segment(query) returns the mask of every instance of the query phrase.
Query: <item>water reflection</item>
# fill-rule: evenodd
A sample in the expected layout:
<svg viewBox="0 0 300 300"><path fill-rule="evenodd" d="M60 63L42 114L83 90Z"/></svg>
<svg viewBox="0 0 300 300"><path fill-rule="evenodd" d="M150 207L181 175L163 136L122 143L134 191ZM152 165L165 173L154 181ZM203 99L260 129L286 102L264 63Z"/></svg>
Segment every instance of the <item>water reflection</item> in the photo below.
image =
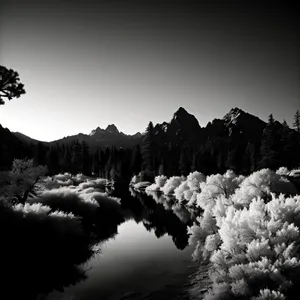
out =
<svg viewBox="0 0 300 300"><path fill-rule="evenodd" d="M183 250L188 244L187 225L181 222L179 218L175 215L170 205L170 209L166 209L165 205L163 203L155 202L152 197L145 194L137 193L135 195L140 201L144 207L148 212L148 216L143 220L143 224L145 228L149 231L153 231L156 237L159 238L167 234L172 237L174 243L178 249Z"/></svg>
<svg viewBox="0 0 300 300"><path fill-rule="evenodd" d="M126 290L129 286L134 292L139 286L151 290L150 281L164 272L167 280L185 268L190 260L190 253L182 258L177 249L181 250L186 249L188 242L187 226L192 224L195 214L181 205L176 205L173 198L153 193L154 194L137 193L133 190L112 190L110 195L121 198L121 205L117 212L115 208L101 206L98 210L95 218L85 223L85 234L80 241L76 240L58 240L52 233L50 228L20 228L17 223L10 231L5 230L5 219L0 219L0 233L3 239L2 246L0 252L2 270L5 277L2 281L2 294L8 293L10 299L57 299L48 295L53 289L64 295L66 287L74 285L74 289L84 289L82 299L96 299L100 295L110 295L115 288L115 281ZM97 245L98 250L104 255L94 255L92 245ZM144 283L139 281L140 276L145 279ZM112 242L104 243L112 238L116 238ZM151 269L156 265L156 270ZM161 266L165 267L162 272Z"/></svg>

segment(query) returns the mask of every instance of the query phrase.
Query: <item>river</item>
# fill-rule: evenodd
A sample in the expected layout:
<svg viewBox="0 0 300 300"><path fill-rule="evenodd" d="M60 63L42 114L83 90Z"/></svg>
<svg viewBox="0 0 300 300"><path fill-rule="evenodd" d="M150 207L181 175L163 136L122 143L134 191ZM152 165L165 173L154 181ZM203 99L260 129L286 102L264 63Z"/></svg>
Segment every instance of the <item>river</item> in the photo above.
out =
<svg viewBox="0 0 300 300"><path fill-rule="evenodd" d="M65 288L63 292L54 291L48 295L47 300L107 300L132 299L136 300L145 299L180 299L185 297L185 287L189 281L189 276L195 271L195 265L191 262L192 247L188 245L187 225L190 225L193 219L193 213L178 205L174 206L171 199L155 195L153 197L131 191L131 194L114 192L114 196L122 196L122 212L125 218L124 222L118 226L116 236L98 244L100 251L80 267L86 272L86 279L72 286Z"/></svg>

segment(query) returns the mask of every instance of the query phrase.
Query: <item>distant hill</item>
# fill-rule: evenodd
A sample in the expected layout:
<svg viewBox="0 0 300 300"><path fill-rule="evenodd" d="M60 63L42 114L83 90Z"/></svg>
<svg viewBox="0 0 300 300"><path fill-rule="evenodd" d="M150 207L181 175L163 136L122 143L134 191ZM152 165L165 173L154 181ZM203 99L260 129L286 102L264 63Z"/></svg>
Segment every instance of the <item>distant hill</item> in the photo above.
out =
<svg viewBox="0 0 300 300"><path fill-rule="evenodd" d="M13 133L17 138L23 142L30 144L30 143L35 144L36 144L42 141L40 141L32 138L19 132L13 132ZM48 142L47 142L43 142L41 143L48 144Z"/></svg>

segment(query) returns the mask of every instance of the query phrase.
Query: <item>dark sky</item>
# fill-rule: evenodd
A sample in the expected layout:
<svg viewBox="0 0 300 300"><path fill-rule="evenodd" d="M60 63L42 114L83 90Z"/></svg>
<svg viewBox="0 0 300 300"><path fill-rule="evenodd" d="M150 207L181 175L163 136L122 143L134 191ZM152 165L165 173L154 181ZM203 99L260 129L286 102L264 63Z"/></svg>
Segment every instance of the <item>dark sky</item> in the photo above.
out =
<svg viewBox="0 0 300 300"><path fill-rule="evenodd" d="M170 120L174 113L181 105L197 117L202 127L214 118L221 118L233 107L239 107L266 120L271 112L278 121L285 119L291 124L294 112L300 108L299 35L297 19L298 12L290 1L197 1L149 1L145 0L135 1L75 1L44 0L40 1L10 0L1 2L0 13L0 64L17 70L28 94L3 105L0 111L0 123L13 131L18 131L41 140L52 140L79 132L88 133L97 126L104 128L113 122L124 133L133 133L144 130L150 120L155 123Z"/></svg>

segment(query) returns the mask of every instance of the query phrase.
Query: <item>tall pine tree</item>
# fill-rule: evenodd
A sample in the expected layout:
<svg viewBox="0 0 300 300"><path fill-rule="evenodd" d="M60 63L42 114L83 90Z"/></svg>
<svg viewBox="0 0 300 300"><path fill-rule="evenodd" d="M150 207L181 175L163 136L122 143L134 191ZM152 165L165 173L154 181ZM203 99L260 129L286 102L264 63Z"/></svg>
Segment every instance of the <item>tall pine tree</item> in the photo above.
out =
<svg viewBox="0 0 300 300"><path fill-rule="evenodd" d="M141 150L143 162L143 166L144 170L151 172L155 171L155 167L154 156L155 156L154 151L154 130L153 123L151 122L150 121L146 129L146 133L141 146Z"/></svg>
<svg viewBox="0 0 300 300"><path fill-rule="evenodd" d="M300 133L300 114L299 110L297 110L294 116L294 120L293 125L296 131Z"/></svg>

